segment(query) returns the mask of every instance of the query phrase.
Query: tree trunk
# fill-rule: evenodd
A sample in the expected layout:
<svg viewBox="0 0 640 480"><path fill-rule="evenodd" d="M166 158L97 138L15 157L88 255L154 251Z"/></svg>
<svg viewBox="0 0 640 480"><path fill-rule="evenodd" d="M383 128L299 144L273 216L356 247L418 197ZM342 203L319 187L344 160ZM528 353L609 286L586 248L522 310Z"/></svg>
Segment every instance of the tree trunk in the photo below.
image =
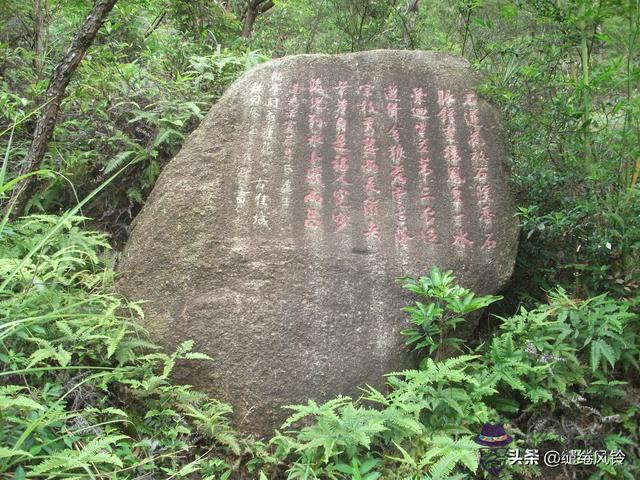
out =
<svg viewBox="0 0 640 480"><path fill-rule="evenodd" d="M405 48L414 48L414 43L412 37L412 33L415 28L419 11L419 0L408 0L406 12L408 17L408 20L403 32L403 39Z"/></svg>
<svg viewBox="0 0 640 480"><path fill-rule="evenodd" d="M251 35L257 14L256 10L254 10L250 5L247 9L246 14L244 20L242 32L242 36L246 38L250 37Z"/></svg>
<svg viewBox="0 0 640 480"><path fill-rule="evenodd" d="M591 95L589 91L590 73L590 64L589 66L590 55L588 43L588 27L586 19L582 19L577 23L581 31L580 44L580 58L582 70L581 86L583 110L582 120L583 152L587 165L591 168L591 161L592 157L591 152L590 126L591 110ZM583 18L586 17L585 6L583 3L579 12Z"/></svg>
<svg viewBox="0 0 640 480"><path fill-rule="evenodd" d="M65 95L65 91L73 73L92 44L98 32L117 0L96 0L92 9L75 34L71 43L64 53L61 61L55 68L45 95L45 105L35 127L32 142L21 167L20 175L39 168L47 150L48 144L53 132L60 105ZM25 193L29 193L32 184L30 179L34 177L28 177L14 192L13 199L17 200L16 209L17 214L21 213L28 197ZM18 200L21 195L22 199Z"/></svg>
<svg viewBox="0 0 640 480"><path fill-rule="evenodd" d="M257 17L261 14L266 12L274 6L273 0L248 0L246 8L243 17L244 18L243 23L242 36L246 38L250 37Z"/></svg>
<svg viewBox="0 0 640 480"><path fill-rule="evenodd" d="M33 0L34 24L34 66L38 80L41 75L44 56L44 49L43 45L44 41L43 37L44 31L44 14L41 0Z"/></svg>

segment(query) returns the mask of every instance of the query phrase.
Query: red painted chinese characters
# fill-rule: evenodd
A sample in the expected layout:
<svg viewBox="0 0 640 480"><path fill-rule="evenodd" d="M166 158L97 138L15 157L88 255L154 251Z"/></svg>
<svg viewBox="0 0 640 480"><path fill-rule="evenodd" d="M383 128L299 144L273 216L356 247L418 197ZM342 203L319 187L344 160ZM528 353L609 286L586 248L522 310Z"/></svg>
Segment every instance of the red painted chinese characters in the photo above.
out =
<svg viewBox="0 0 640 480"><path fill-rule="evenodd" d="M461 173L462 160L457 143L456 130L455 108L457 100L453 94L448 90L438 90L438 105L440 109L437 115L440 121L444 138L443 156L445 160L447 169L447 181L450 191L453 209L454 231L452 238L453 245L462 248L470 247L474 245L474 241L470 239L464 227L465 216L464 212L462 194L464 185L467 181Z"/></svg>
<svg viewBox="0 0 640 480"><path fill-rule="evenodd" d="M346 229L349 224L350 218L350 208L349 201L350 193L349 188L352 184L348 182L347 177L350 168L349 161L349 152L346 141L347 129L347 122L346 117L348 104L346 94L349 84L345 81L339 81L334 88L336 92L337 96L336 106L334 114L335 122L335 139L333 143L334 157L331 163L334 176L333 189L332 195L334 204L334 208L331 215L335 232L340 232Z"/></svg>
<svg viewBox="0 0 640 480"><path fill-rule="evenodd" d="M471 151L471 160L475 174L474 175L474 191L480 213L480 221L484 237L481 247L483 249L490 249L495 248L497 243L493 236L491 229L495 215L492 210L491 205L491 187L488 181L488 161L484 152L484 141L481 135L481 128L478 111L477 99L474 93L471 92L465 95L464 105L464 116L465 122L469 130L468 145Z"/></svg>
<svg viewBox="0 0 640 480"><path fill-rule="evenodd" d="M388 229L397 248L407 248L414 242L436 246L449 244L458 249L492 249L497 245L492 229L495 216L492 207L492 193L489 181L489 163L486 156L476 96L471 91L463 94L441 89L430 92L420 85L402 88L395 84L376 86L366 83L354 86L343 80L324 85L320 76L309 79L308 92L307 138L302 148L306 159L305 188L301 199L305 206L304 227L309 230L323 229L334 234L351 232L354 225L362 225L361 234L368 240L380 240L387 230L383 228L383 215L390 215L394 223ZM285 166L290 174L300 145L296 129L296 121L303 89L295 82L289 88L285 125L284 148ZM284 171L285 185L281 188L282 206L288 207L289 193L296 187L290 184L291 175ZM470 206L464 203L474 197L478 207L478 220L466 217ZM445 199L434 174L435 170L446 175ZM359 159L359 170L354 172L352 166L353 154ZM358 113L359 125L350 125L353 112ZM431 142L439 137L437 152L432 151ZM475 221L480 223L480 230L472 228ZM391 184L383 185L379 182L388 179ZM434 154L441 163L434 165ZM384 204L392 210L385 212ZM259 181L255 189L262 188Z"/></svg>
<svg viewBox="0 0 640 480"><path fill-rule="evenodd" d="M322 158L319 153L324 141L323 131L325 123L323 114L326 108L324 104L325 98L325 92L323 88L321 78L314 77L309 80L310 110L308 117L309 134L307 141L309 150L308 163L308 168L305 181L308 187L304 200L306 207L306 217L304 221L305 227L309 229L318 229L322 223L322 210L323 198L322 194L324 187L322 180Z"/></svg>
<svg viewBox="0 0 640 480"><path fill-rule="evenodd" d="M414 129L416 148L418 156L418 173L420 197L419 199L420 215L421 222L419 230L419 237L424 243L431 244L438 244L439 240L436 228L436 211L434 208L434 196L432 192L431 180L433 173L430 154L427 137L427 129L428 113L425 104L425 93L422 87L413 87L411 94L411 114L414 121L413 125Z"/></svg>
<svg viewBox="0 0 640 480"><path fill-rule="evenodd" d="M378 225L380 214L380 192L378 185L379 166L376 161L378 149L376 138L376 131L374 125L376 110L373 103L374 86L367 84L359 85L359 109L363 135L361 143L362 149L361 155L362 161L361 168L364 186L364 197L362 209L367 226L363 233L366 238L379 240L381 233Z"/></svg>
<svg viewBox="0 0 640 480"><path fill-rule="evenodd" d="M410 239L407 223L407 217L406 198L408 194L406 186L408 180L405 168L404 161L406 158L406 152L400 141L400 136L398 128L398 116L400 99L398 93L398 87L394 84L389 84L384 89L384 94L386 117L390 124L387 132L391 145L388 150L388 155L390 162L391 191L394 207L394 238L396 246L406 247Z"/></svg>

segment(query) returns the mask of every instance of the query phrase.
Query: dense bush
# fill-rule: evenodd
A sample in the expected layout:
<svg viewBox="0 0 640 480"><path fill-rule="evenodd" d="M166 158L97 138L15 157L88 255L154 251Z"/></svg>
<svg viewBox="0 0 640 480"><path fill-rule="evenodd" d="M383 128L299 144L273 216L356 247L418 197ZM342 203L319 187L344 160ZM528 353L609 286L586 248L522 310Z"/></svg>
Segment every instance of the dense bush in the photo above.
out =
<svg viewBox="0 0 640 480"><path fill-rule="evenodd" d="M239 446L224 416L231 408L183 386L170 384L169 377L176 360L204 357L190 352L191 343L187 342L171 355L160 352L146 340L134 317L143 313L139 306L109 292L114 275L103 256L109 245L105 236L82 229L83 217L32 216L4 225L0 237L0 275L4 280L0 289L0 379L0 472L13 472L13 478L36 476L51 478L93 472L103 476L111 472L122 472L122 478L134 478L147 471L175 473L195 458L190 451L197 438L212 440L238 454ZM205 461L215 462L214 454Z"/></svg>
<svg viewBox="0 0 640 480"><path fill-rule="evenodd" d="M163 166L179 149L184 139L198 124L213 103L236 77L267 57L230 40L230 35L217 35L219 40L209 41L183 30L196 20L178 5L164 13L162 2L139 1L118 2L92 48L73 76L43 165L64 175L45 183L28 202L26 211L56 212L72 205L124 164L135 162L100 198L84 210L118 241L126 239L126 228L146 198ZM0 131L15 123L12 160L15 172L28 146L35 116L24 118L42 105L47 78L70 40L74 29L88 11L78 2L48 10L47 37L53 42L37 63L24 38L32 34L19 23L34 13L22 2L8 2L0 14L7 23L6 41L0 36L1 67L0 98ZM203 36L209 31L207 25L201 26ZM77 190L72 189L65 178L70 180Z"/></svg>

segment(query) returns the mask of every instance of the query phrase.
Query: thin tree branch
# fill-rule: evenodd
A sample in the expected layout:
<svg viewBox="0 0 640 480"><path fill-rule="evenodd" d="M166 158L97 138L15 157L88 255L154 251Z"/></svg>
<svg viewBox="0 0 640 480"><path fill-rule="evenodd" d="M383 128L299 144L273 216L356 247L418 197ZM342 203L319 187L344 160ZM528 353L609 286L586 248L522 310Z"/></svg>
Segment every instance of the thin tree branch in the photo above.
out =
<svg viewBox="0 0 640 480"><path fill-rule="evenodd" d="M75 70L94 41L98 31L105 21L117 0L96 0L92 9L75 34L71 43L64 53L62 59L55 68L45 95L46 106L36 124L33 139L20 170L20 175L39 168L46 153L48 145L54 130L57 115L67 87ZM24 208L28 196L24 194L30 191L33 177L29 177L22 182L20 187L15 189L13 197L16 201L16 214L20 214Z"/></svg>
<svg viewBox="0 0 640 480"><path fill-rule="evenodd" d="M166 15L166 10L163 10L161 14L156 17L149 28L149 30L144 34L143 39L146 39L145 40L157 29L164 19Z"/></svg>

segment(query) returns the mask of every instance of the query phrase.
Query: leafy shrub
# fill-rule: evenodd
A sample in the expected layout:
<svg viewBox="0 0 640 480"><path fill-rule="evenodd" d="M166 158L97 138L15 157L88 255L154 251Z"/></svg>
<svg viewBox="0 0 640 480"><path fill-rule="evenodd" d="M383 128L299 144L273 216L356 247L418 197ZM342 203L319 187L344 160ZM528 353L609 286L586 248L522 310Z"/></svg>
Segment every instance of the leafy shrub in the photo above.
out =
<svg viewBox="0 0 640 480"><path fill-rule="evenodd" d="M458 349L464 340L452 336L458 324L465 321L464 316L485 308L492 303L502 299L498 296L486 296L476 297L474 293L454 283L452 272L441 273L437 267L433 267L429 277L421 277L417 279L407 278L399 278L404 288L425 299L428 303L416 301L414 306L403 307L403 311L408 312L411 317L411 321L417 328L406 329L401 333L408 337L407 344L415 344L415 350L426 349L428 355L439 354L443 346Z"/></svg>
<svg viewBox="0 0 640 480"><path fill-rule="evenodd" d="M97 473L131 479L148 471L161 471L169 475L195 468L205 461L189 452L197 441L214 441L213 452L240 454L240 445L227 420L230 407L193 390L188 386L176 386L168 378L177 360L209 357L191 352L192 342L185 342L172 354L163 353L145 339L135 317L143 315L140 306L109 292L114 274L104 262L102 253L109 248L106 236L80 228L85 218L33 215L4 225L0 235L0 277L5 279L0 294L0 473L13 472L14 479L37 475L48 478Z"/></svg>
<svg viewBox="0 0 640 480"><path fill-rule="evenodd" d="M311 400L306 404L285 407L296 411L282 426L287 429L304 418L309 425L280 434L273 438L270 444L284 446L283 453L295 459L286 478L355 478L362 473L366 474L363 478L378 478L371 469L375 468L385 479L392 472L415 475L431 475L423 478L446 478L458 465L471 471L477 470L476 452L478 447L472 440L473 428L489 418L483 397L494 393L494 389L481 387L466 371L476 356L462 356L436 363L432 361L426 362L424 370L389 373L390 394L386 395L371 387L367 388L362 398L355 401L348 397L339 397L320 405ZM402 457L394 457L390 452L401 453ZM374 404L375 409L364 404ZM344 472L353 476L343 477ZM466 422L472 429L463 426Z"/></svg>
<svg viewBox="0 0 640 480"><path fill-rule="evenodd" d="M88 204L84 213L100 221L104 229L118 235L112 241L122 241L126 236L125 229L151 190L162 168L178 151L187 135L196 127L214 102L221 96L228 85L246 70L267 59L265 55L232 41L230 35L206 29L203 36L217 38L214 44L183 30L186 24L204 20L186 16L190 1L176 5L153 0L117 3L88 53L74 74L61 107L53 137L44 160L44 167L60 173L57 177L48 179L27 203L27 212L57 213L72 206L125 164L134 164L106 189L103 195ZM78 25L87 12L86 4L71 1L51 9L45 4L28 5L12 0L0 9L0 24L10 24L15 31L6 44L0 39L0 145L6 146L5 127L15 124L14 144L10 171L17 172L31 140L34 118L27 119L27 112L41 108L49 76ZM36 62L31 46L31 20L37 7L45 9L46 35L53 40ZM209 18L217 30L236 29L234 16L228 14Z"/></svg>
<svg viewBox="0 0 640 480"><path fill-rule="evenodd" d="M632 372L638 372L639 334L637 303L601 295L585 300L571 299L561 287L549 294L548 302L530 310L523 308L515 315L503 319L495 335L477 348L474 355L460 355L439 362L427 357L420 363L421 369L389 374L387 395L368 386L359 400L341 397L319 405L311 401L307 404L287 407L295 411L282 428L289 428L305 418L303 425L274 437L270 444L280 459L298 455L286 478L342 478L341 473L357 471L356 465L372 465L366 474L381 473L383 478L464 478L464 472L477 470L477 445L471 440L483 424L501 419L512 432L519 432L528 448L583 449L623 449L629 461L622 465L599 465L594 469L576 467L584 478L601 478L608 475L633 478L638 474L636 446L640 437L636 419L640 413L637 401L622 390ZM420 303L406 309L418 327L435 318L423 330L411 331L411 337L437 349L444 345L437 340L457 324L460 312L466 306L470 312L475 301L489 305L496 297L477 298L456 285L452 276L433 269L429 277L401 280L422 298L433 298L433 303ZM513 473L535 479L536 468L514 468ZM269 464L259 461L251 466Z"/></svg>

